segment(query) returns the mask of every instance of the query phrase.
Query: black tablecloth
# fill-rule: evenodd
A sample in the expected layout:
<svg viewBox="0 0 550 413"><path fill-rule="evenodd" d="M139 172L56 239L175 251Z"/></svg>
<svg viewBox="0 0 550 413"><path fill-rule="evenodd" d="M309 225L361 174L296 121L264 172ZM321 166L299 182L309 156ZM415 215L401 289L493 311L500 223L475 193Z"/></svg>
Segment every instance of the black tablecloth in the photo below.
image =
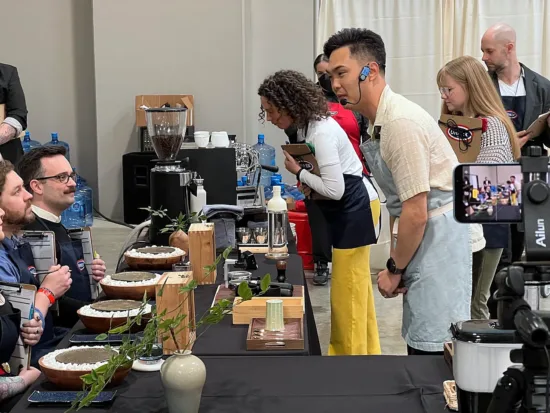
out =
<svg viewBox="0 0 550 413"><path fill-rule="evenodd" d="M200 413L325 413L361 412L380 413L441 413L446 411L442 388L443 381L451 378L451 373L442 356L367 356L341 357L258 357L252 358L230 357L202 357L206 366L207 376L202 398ZM165 413L167 409L159 373L140 373L132 371L123 385L117 388L118 394L113 405L103 408L88 408L85 412L142 413ZM46 390L51 388L48 383L39 383L27 392L20 403L13 409L14 413L38 411L53 411L62 412L64 408L31 408L26 400L32 390Z"/></svg>
<svg viewBox="0 0 550 413"><path fill-rule="evenodd" d="M296 285L304 285L304 293L306 297L306 312L304 316L304 336L304 350L274 351L246 351L246 337L249 325L233 325L231 316L225 317L220 324L198 330L200 337L193 347L193 353L199 356L256 356L275 355L279 356L288 355L321 355L321 351L312 309L303 273L301 256L291 254L287 262L287 282ZM211 306L217 285L199 286L195 291L195 304L197 319ZM262 276L269 273L275 282L277 272L275 265L275 261L266 259L262 254L255 254L259 270L251 271L254 276ZM223 268L221 265L217 273L217 284L223 283Z"/></svg>
<svg viewBox="0 0 550 413"><path fill-rule="evenodd" d="M247 351L246 346L246 337L249 325L233 325L231 315L226 316L219 324L200 328L198 332L199 337L193 347L193 353L198 356L279 356L296 355L300 356L315 355L321 355L321 350L312 308L309 297L302 267L302 261L300 256L291 254L287 262L287 282L296 285L304 285L306 311L304 315L304 350L271 351ZM195 307L197 319L203 315L212 305L217 286L223 282L223 266L220 265L217 274L217 284L198 286L195 292ZM252 271L253 275L262 276L269 272L274 281L276 277L275 261L265 259L261 254L256 254L259 270ZM76 332L86 334L85 326L79 321L58 348L68 347L68 339Z"/></svg>

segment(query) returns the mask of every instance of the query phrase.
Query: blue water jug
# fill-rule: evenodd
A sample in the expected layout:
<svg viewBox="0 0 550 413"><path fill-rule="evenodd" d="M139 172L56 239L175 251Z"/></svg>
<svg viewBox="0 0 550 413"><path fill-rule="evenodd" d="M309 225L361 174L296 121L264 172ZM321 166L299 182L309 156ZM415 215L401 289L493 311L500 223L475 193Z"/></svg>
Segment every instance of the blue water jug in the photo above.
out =
<svg viewBox="0 0 550 413"><path fill-rule="evenodd" d="M258 134L258 143L252 147L259 153L259 163L263 165L276 166L276 157L275 148L265 143L265 138L263 134ZM261 170L260 186L261 184L265 188L271 185L271 177L273 173L265 170ZM257 176L258 172L255 172L253 182L255 186L257 180Z"/></svg>
<svg viewBox="0 0 550 413"><path fill-rule="evenodd" d="M79 192L83 195L85 202L85 212L84 210L85 218L85 226L89 227L93 227L93 192L92 188L87 185L85 180L81 176L77 174L76 180L77 186L77 192Z"/></svg>
<svg viewBox="0 0 550 413"><path fill-rule="evenodd" d="M41 145L41 143L37 141L31 139L30 132L26 131L22 142L22 146L25 153L29 152L31 149L42 146Z"/></svg>
<svg viewBox="0 0 550 413"><path fill-rule="evenodd" d="M77 190L75 193L74 203L62 213L61 220L62 224L68 229L83 228L86 226L86 203L85 192Z"/></svg>
<svg viewBox="0 0 550 413"><path fill-rule="evenodd" d="M66 155L65 156L70 163L70 151L69 144L63 141L60 141L57 133L52 133L51 136L52 140L44 145L47 146L60 146L64 147L66 151Z"/></svg>

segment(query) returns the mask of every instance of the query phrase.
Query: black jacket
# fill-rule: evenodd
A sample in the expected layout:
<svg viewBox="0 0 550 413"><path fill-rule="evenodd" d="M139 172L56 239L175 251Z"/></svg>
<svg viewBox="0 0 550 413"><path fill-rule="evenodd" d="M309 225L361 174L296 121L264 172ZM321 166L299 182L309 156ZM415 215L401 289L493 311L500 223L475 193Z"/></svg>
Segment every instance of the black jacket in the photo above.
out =
<svg viewBox="0 0 550 413"><path fill-rule="evenodd" d="M550 81L542 76L536 73L521 63L520 64L524 71L524 76L526 95L526 107L525 114L522 125L523 130L527 129L531 124L534 121L542 114L550 111ZM522 150L523 153L525 147L536 145L542 147L543 144L550 147L550 129L547 127L544 133L526 143ZM500 89L496 72L490 73L498 93L500 94Z"/></svg>
<svg viewBox="0 0 550 413"><path fill-rule="evenodd" d="M0 63L0 104L5 104L5 117L11 117L17 120L22 126L24 131L27 127L27 110L25 96L22 88L17 69L13 66ZM16 164L23 154L23 151L20 139L16 138L0 146L0 152L4 158Z"/></svg>

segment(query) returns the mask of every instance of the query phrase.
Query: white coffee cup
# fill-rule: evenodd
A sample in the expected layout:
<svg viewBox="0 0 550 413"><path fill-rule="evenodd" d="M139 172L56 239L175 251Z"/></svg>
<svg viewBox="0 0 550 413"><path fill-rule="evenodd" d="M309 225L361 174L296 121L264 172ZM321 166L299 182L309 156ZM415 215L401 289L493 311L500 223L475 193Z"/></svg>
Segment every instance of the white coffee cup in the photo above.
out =
<svg viewBox="0 0 550 413"><path fill-rule="evenodd" d="M210 132L206 131L198 131L194 133L194 138L195 142L198 147L203 148L207 147L210 140Z"/></svg>
<svg viewBox="0 0 550 413"><path fill-rule="evenodd" d="M214 147L229 147L229 143L230 144L228 135L226 131L220 131L218 132L212 132L212 143Z"/></svg>

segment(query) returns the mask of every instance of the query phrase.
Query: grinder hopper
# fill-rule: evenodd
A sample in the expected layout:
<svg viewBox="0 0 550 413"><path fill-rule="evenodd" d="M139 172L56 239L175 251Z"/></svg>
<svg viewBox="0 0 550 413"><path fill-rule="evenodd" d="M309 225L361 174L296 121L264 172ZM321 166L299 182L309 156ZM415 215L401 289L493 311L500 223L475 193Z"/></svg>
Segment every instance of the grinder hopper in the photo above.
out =
<svg viewBox="0 0 550 413"><path fill-rule="evenodd" d="M186 132L187 118L187 108L145 108L147 128L152 144L159 161L164 162L170 162L175 161L182 144Z"/></svg>

